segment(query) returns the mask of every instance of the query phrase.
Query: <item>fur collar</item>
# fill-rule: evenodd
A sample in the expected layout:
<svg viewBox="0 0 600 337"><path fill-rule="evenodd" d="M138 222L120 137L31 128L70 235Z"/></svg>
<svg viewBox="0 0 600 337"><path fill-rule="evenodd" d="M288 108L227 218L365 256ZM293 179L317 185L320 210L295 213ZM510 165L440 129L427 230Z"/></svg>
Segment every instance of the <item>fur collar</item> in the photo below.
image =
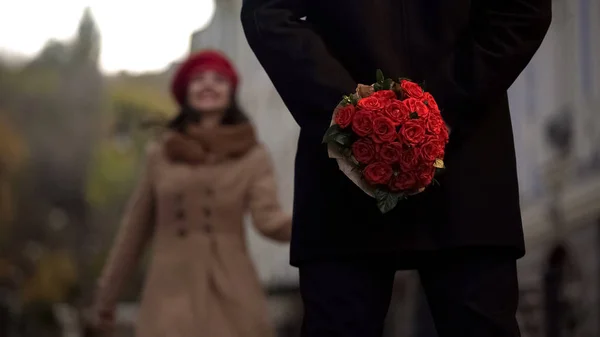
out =
<svg viewBox="0 0 600 337"><path fill-rule="evenodd" d="M165 144L165 149L167 156L171 161L188 163L192 165L209 164L223 161L229 158L234 158L242 156L258 144L253 126L249 123L235 125L223 125L213 128L205 128L193 125L187 128L184 133L178 132L169 132L166 137Z"/></svg>

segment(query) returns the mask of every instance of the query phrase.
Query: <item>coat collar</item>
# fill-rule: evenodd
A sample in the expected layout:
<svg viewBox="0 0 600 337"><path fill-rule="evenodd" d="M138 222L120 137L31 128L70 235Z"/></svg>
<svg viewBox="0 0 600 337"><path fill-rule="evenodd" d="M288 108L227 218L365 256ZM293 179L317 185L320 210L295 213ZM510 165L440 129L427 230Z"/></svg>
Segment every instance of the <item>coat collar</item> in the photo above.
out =
<svg viewBox="0 0 600 337"><path fill-rule="evenodd" d="M216 163L228 159L242 156L258 144L254 128L250 123L244 123L235 125L222 125L215 128L204 128L197 126L188 127L184 132L168 132L165 141L165 150L168 158L174 162L181 162L193 165Z"/></svg>

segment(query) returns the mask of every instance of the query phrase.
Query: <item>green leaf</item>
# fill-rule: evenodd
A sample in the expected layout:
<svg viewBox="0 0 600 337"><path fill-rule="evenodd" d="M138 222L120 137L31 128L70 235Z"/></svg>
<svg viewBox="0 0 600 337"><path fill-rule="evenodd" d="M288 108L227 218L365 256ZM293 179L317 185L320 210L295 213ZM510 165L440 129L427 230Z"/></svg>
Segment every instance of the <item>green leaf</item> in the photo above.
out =
<svg viewBox="0 0 600 337"><path fill-rule="evenodd" d="M383 90L383 85L380 83L375 83L373 86L375 92L382 90Z"/></svg>
<svg viewBox="0 0 600 337"><path fill-rule="evenodd" d="M386 191L382 189L377 189L375 192L375 199L376 197L378 207L382 214L384 214L390 211L397 206L398 202L403 196L402 194L392 193Z"/></svg>
<svg viewBox="0 0 600 337"><path fill-rule="evenodd" d="M340 103L342 106L346 106L350 104L352 104L352 100L349 96L345 95Z"/></svg>
<svg viewBox="0 0 600 337"><path fill-rule="evenodd" d="M323 138L323 143L329 144L334 143L339 145L344 148L349 147L352 141L352 137L351 133L344 131L339 125L335 124L328 129Z"/></svg>
<svg viewBox="0 0 600 337"><path fill-rule="evenodd" d="M349 99L350 103L354 105L356 105L358 102L358 96L355 94L354 94L349 97Z"/></svg>
<svg viewBox="0 0 600 337"><path fill-rule="evenodd" d="M411 112L409 116L412 119L418 119L419 117L417 112Z"/></svg>
<svg viewBox="0 0 600 337"><path fill-rule="evenodd" d="M333 141L340 145L341 145L345 147L349 147L351 144L352 139L350 134L345 132L342 132L338 133L333 137Z"/></svg>
<svg viewBox="0 0 600 337"><path fill-rule="evenodd" d="M376 73L376 74L377 83L384 84L382 83L386 80L385 79L384 75L381 69L378 69Z"/></svg>
<svg viewBox="0 0 600 337"><path fill-rule="evenodd" d="M329 143L333 141L338 134L342 132L342 130L340 126L336 124L332 124L326 132L323 138L322 143Z"/></svg>
<svg viewBox="0 0 600 337"><path fill-rule="evenodd" d="M394 83L392 79L389 78L384 81L382 87L383 85L384 90L390 90L392 87L393 83Z"/></svg>

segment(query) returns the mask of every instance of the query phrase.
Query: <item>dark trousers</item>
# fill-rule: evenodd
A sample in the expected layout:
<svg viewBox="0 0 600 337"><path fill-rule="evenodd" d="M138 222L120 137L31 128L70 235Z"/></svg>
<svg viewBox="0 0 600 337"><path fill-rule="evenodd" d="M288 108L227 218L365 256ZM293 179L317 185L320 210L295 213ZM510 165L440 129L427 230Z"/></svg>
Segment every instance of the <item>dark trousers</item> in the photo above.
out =
<svg viewBox="0 0 600 337"><path fill-rule="evenodd" d="M514 256L504 252L482 249L474 250L446 251L419 258L417 268L439 337L520 337L515 313L518 305L518 287L516 263ZM389 307L396 268L394 262L350 259L338 259L307 263L300 267L300 285L305 311L302 333L302 337L381 337L385 318Z"/></svg>

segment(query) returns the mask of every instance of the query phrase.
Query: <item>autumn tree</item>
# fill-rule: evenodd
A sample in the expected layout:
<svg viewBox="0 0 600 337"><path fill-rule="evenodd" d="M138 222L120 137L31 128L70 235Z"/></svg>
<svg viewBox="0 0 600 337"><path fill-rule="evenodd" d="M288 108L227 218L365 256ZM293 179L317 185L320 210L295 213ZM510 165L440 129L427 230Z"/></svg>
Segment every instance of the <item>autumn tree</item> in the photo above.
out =
<svg viewBox="0 0 600 337"><path fill-rule="evenodd" d="M29 254L22 248L34 244L53 251L58 250L70 252L75 260L76 269L81 270L87 263L87 243L89 239L89 207L85 194L88 171L94 147L98 139L97 125L106 107L103 78L99 70L100 34L90 11L86 10L83 14L74 40L67 42L49 41L38 56L22 67L14 69L2 68L0 80L0 107L8 111L22 131L30 152L29 170L24 171L18 195L13 196L19 206L15 215L17 224L11 232L11 243L22 250L24 255Z"/></svg>

